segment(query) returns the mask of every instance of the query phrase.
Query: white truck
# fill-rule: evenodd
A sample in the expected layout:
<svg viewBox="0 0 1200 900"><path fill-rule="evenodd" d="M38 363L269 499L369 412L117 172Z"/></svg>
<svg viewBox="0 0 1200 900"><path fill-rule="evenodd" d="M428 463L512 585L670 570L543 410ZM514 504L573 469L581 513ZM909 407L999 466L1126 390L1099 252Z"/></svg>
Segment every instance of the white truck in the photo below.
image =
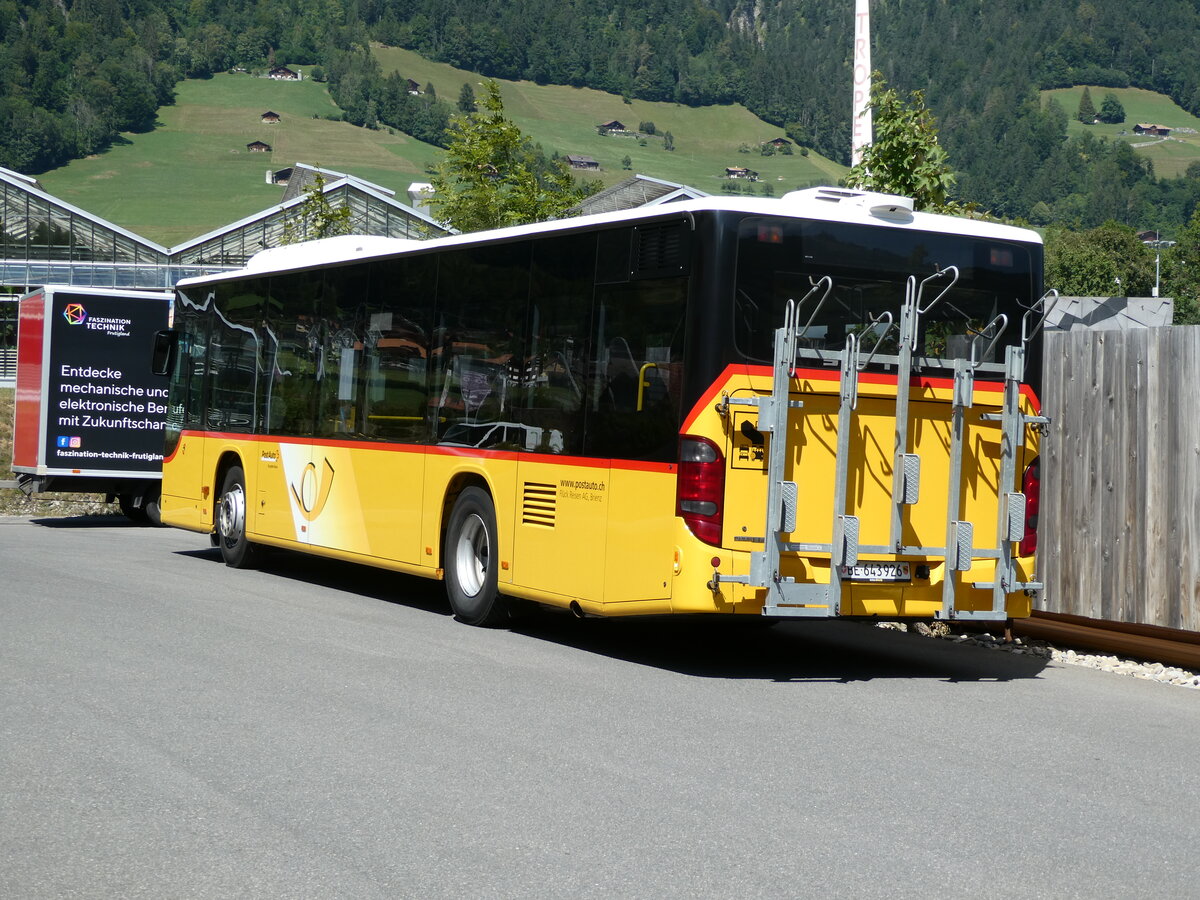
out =
<svg viewBox="0 0 1200 900"><path fill-rule="evenodd" d="M47 286L21 297L18 304L17 367L12 468L21 490L28 494L51 492L103 493L119 502L122 512L135 521L157 523L167 402L167 381L150 373L155 333L170 326L171 292Z"/></svg>

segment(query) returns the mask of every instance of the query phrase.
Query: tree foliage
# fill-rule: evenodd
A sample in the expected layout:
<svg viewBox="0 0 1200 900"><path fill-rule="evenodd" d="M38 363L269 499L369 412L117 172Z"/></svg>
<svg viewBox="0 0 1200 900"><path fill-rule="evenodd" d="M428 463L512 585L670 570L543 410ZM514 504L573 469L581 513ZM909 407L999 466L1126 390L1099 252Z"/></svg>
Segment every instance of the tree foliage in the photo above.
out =
<svg viewBox="0 0 1200 900"><path fill-rule="evenodd" d="M946 151L939 145L936 124L931 112L925 107L923 92L913 91L907 104L885 81L880 73L874 72L869 107L872 112L874 133L872 142L864 148L861 162L850 170L845 179L847 186L911 197L917 209L936 212L961 211L950 199L949 194L955 182Z"/></svg>
<svg viewBox="0 0 1200 900"><path fill-rule="evenodd" d="M397 129L443 147L454 97L410 96L405 78L380 71L370 48L373 40L407 48L488 76L596 88L625 98L695 105L738 102L785 131L800 146L848 163L851 130L846 100L854 6L815 0L780 0L767 4L705 0L405 0L121 0L0 0L0 164L33 174L105 148L122 132L149 129L181 77L207 77L235 66L259 72L271 62L320 66L346 122ZM921 90L939 124L941 144L956 164L955 196L1005 217L1080 228L1095 228L1110 218L1142 227L1182 228L1196 209L1196 177L1157 178L1148 165L1133 165L1120 147L1066 137L1070 111L1040 101L1038 89L1084 85L1107 89L1135 86L1164 93L1190 113L1200 113L1200 7L1192 0L1104 0L1059 4L1004 0L973 4L915 0L874 4L872 23L876 47L905 49L877 56L890 83L902 92ZM1116 110L1105 101L1098 115L1107 121Z"/></svg>
<svg viewBox="0 0 1200 900"><path fill-rule="evenodd" d="M297 205L285 221L280 244L291 244L352 233L350 208L344 205L334 205L325 191L326 179L318 170L312 183L305 188L303 201Z"/></svg>
<svg viewBox="0 0 1200 900"><path fill-rule="evenodd" d="M477 104L473 88L470 83L464 83L461 87L457 104L458 111L462 113L472 113L477 111Z"/></svg>
<svg viewBox="0 0 1200 900"><path fill-rule="evenodd" d="M1057 229L1050 230L1046 236L1045 282L1048 287L1056 289L1064 296L1151 296L1154 280L1154 252L1140 241L1132 228L1111 221L1095 228L1080 232Z"/></svg>
<svg viewBox="0 0 1200 900"><path fill-rule="evenodd" d="M1090 92L1089 88L1085 86L1082 93L1077 112L1077 119L1084 124L1093 124L1097 116L1097 113Z"/></svg>
<svg viewBox="0 0 1200 900"><path fill-rule="evenodd" d="M494 80L484 82L482 108L477 114L456 114L449 125L447 148L431 179L434 192L429 204L435 217L460 231L466 232L535 222L561 216L588 192L577 186L561 160L549 160L522 135L518 127L505 117L500 87Z"/></svg>
<svg viewBox="0 0 1200 900"><path fill-rule="evenodd" d="M1200 210L1198 210L1184 228L1177 234L1175 246L1162 251L1162 278L1163 284L1160 294L1174 299L1174 324L1200 325Z"/></svg>
<svg viewBox="0 0 1200 900"><path fill-rule="evenodd" d="M1105 93L1098 116L1100 121L1107 124L1118 124L1125 121L1126 115L1124 108L1114 93Z"/></svg>

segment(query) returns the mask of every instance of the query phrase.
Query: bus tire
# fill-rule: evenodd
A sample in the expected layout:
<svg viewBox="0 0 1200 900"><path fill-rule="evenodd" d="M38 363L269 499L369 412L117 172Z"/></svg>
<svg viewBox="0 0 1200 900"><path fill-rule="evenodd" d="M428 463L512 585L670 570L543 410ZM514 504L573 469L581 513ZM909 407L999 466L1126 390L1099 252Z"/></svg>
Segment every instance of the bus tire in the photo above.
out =
<svg viewBox="0 0 1200 900"><path fill-rule="evenodd" d="M487 492L477 487L468 487L458 496L452 511L446 533L445 558L445 581L449 602L456 619L466 624L494 628L508 621L507 602L498 592L497 552L498 544L494 503Z"/></svg>
<svg viewBox="0 0 1200 900"><path fill-rule="evenodd" d="M143 509L149 523L156 527L161 527L162 523L161 517L160 496L159 491L154 491L151 495L146 497Z"/></svg>
<svg viewBox="0 0 1200 900"><path fill-rule="evenodd" d="M248 507L244 473L240 466L233 466L226 474L217 504L217 542L226 565L235 568L253 568L257 563L260 549L248 540L246 533L246 521Z"/></svg>

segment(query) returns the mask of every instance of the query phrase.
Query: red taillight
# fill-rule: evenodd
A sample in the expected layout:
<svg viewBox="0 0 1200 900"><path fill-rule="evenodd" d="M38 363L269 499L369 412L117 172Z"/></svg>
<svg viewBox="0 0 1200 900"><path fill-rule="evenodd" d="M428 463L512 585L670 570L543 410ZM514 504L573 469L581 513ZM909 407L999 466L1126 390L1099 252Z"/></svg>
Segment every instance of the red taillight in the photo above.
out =
<svg viewBox="0 0 1200 900"><path fill-rule="evenodd" d="M1019 556L1032 556L1037 550L1037 531L1040 495L1040 459L1035 459L1025 470L1022 481L1022 487L1026 500L1026 520L1024 534L1019 544Z"/></svg>
<svg viewBox="0 0 1200 900"><path fill-rule="evenodd" d="M697 437L685 437L680 440L676 514L682 517L695 536L707 544L720 547L721 539L725 468L723 455L715 443L705 438Z"/></svg>

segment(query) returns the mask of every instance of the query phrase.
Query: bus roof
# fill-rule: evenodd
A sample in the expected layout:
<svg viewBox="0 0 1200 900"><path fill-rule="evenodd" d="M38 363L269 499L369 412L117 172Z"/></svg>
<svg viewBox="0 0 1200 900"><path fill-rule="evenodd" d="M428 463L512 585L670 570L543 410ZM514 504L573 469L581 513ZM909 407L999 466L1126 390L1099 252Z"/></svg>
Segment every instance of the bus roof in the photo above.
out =
<svg viewBox="0 0 1200 900"><path fill-rule="evenodd" d="M385 257L418 250L510 240L516 238L574 230L584 227L635 222L712 211L729 211L768 216L783 216L913 230L1041 245L1041 236L1033 230L976 219L915 211L910 198L845 188L821 187L790 192L779 198L719 197L713 196L679 202L442 237L423 241L372 236L347 235L272 248L254 254L243 269L180 280L180 286L241 278L249 275L311 268L355 260Z"/></svg>

